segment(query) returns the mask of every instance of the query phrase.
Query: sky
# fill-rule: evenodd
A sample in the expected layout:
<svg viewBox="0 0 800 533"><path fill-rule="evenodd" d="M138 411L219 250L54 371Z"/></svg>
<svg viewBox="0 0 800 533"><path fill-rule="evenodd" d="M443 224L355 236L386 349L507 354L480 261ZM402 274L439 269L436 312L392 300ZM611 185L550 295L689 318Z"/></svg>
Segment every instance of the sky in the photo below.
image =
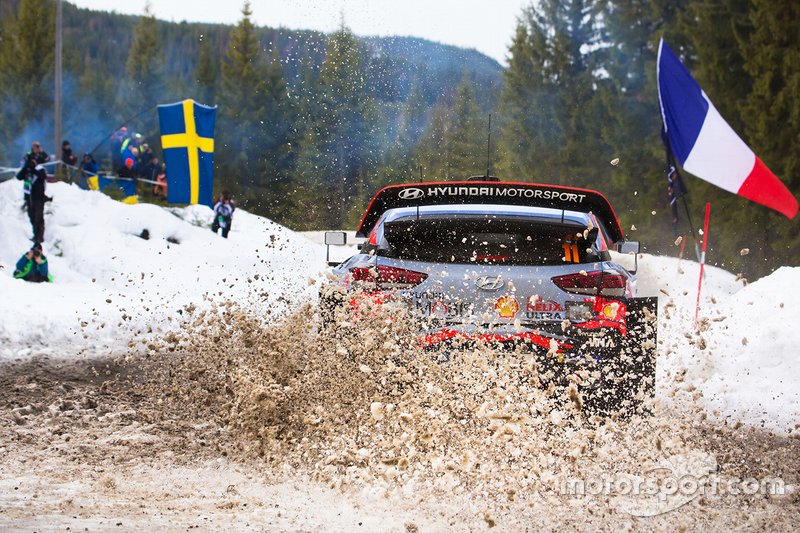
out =
<svg viewBox="0 0 800 533"><path fill-rule="evenodd" d="M467 48L474 48L504 64L517 19L522 10L532 0L251 0L253 19L258 26L283 27L294 29L312 29L330 33L337 28L342 15L347 26L359 36L386 35L413 36ZM151 0L151 8L157 18L175 21L234 23L241 17L242 0ZM130 14L142 14L147 0L68 0L81 7Z"/></svg>

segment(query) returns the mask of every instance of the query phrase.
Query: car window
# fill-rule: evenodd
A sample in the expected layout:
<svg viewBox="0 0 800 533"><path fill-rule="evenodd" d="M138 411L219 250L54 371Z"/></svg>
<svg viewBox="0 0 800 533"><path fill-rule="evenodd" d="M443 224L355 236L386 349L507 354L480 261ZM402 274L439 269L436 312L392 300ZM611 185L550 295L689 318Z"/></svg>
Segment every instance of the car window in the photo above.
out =
<svg viewBox="0 0 800 533"><path fill-rule="evenodd" d="M555 223L534 222L517 219L482 218L462 220L446 219L427 219L386 223L384 229L384 246L378 249L378 255L401 259L442 263L523 265L562 265L566 263L586 263L601 260L593 245L597 238L597 230L583 236L584 227Z"/></svg>

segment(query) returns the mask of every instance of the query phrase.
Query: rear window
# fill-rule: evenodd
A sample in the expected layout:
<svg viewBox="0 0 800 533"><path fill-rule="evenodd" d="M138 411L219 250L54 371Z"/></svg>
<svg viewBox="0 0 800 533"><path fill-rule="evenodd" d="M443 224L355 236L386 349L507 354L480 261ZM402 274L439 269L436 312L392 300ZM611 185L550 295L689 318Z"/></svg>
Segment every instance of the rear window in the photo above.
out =
<svg viewBox="0 0 800 533"><path fill-rule="evenodd" d="M477 219L450 218L402 220L384 224L384 245L376 251L379 255L393 258L438 263L528 265L561 265L567 263L586 263L601 260L602 253L598 252L599 241L596 229L583 236L585 227L558 223L540 222L522 219L506 219L484 217Z"/></svg>

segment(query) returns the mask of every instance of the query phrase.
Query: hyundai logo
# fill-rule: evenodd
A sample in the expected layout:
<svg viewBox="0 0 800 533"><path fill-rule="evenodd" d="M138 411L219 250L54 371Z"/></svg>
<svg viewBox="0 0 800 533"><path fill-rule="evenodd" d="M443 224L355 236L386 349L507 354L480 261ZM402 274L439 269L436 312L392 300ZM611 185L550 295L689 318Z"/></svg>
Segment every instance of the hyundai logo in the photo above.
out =
<svg viewBox="0 0 800 533"><path fill-rule="evenodd" d="M485 290L497 290L503 287L505 283L501 276L488 276L484 275L476 279L475 283L478 289Z"/></svg>
<svg viewBox="0 0 800 533"><path fill-rule="evenodd" d="M405 200L412 200L420 198L426 195L423 189L417 188L407 188L399 191L399 198Z"/></svg>

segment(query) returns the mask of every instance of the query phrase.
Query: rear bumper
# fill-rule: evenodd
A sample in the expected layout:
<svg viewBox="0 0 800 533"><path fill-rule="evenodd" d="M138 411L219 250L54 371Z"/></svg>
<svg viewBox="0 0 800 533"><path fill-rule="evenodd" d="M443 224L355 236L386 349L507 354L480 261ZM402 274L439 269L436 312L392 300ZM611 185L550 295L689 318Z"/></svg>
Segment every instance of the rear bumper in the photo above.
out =
<svg viewBox="0 0 800 533"><path fill-rule="evenodd" d="M475 343L483 343L504 346L514 346L522 344L538 349L559 354L583 358L589 356L596 358L619 349L622 337L616 329L608 328L588 329L570 326L563 330L560 325L550 326L543 328L530 329L511 326L482 327L474 326L449 325L432 332L423 334L416 338L418 345L424 348L431 348L452 345L467 345Z"/></svg>

